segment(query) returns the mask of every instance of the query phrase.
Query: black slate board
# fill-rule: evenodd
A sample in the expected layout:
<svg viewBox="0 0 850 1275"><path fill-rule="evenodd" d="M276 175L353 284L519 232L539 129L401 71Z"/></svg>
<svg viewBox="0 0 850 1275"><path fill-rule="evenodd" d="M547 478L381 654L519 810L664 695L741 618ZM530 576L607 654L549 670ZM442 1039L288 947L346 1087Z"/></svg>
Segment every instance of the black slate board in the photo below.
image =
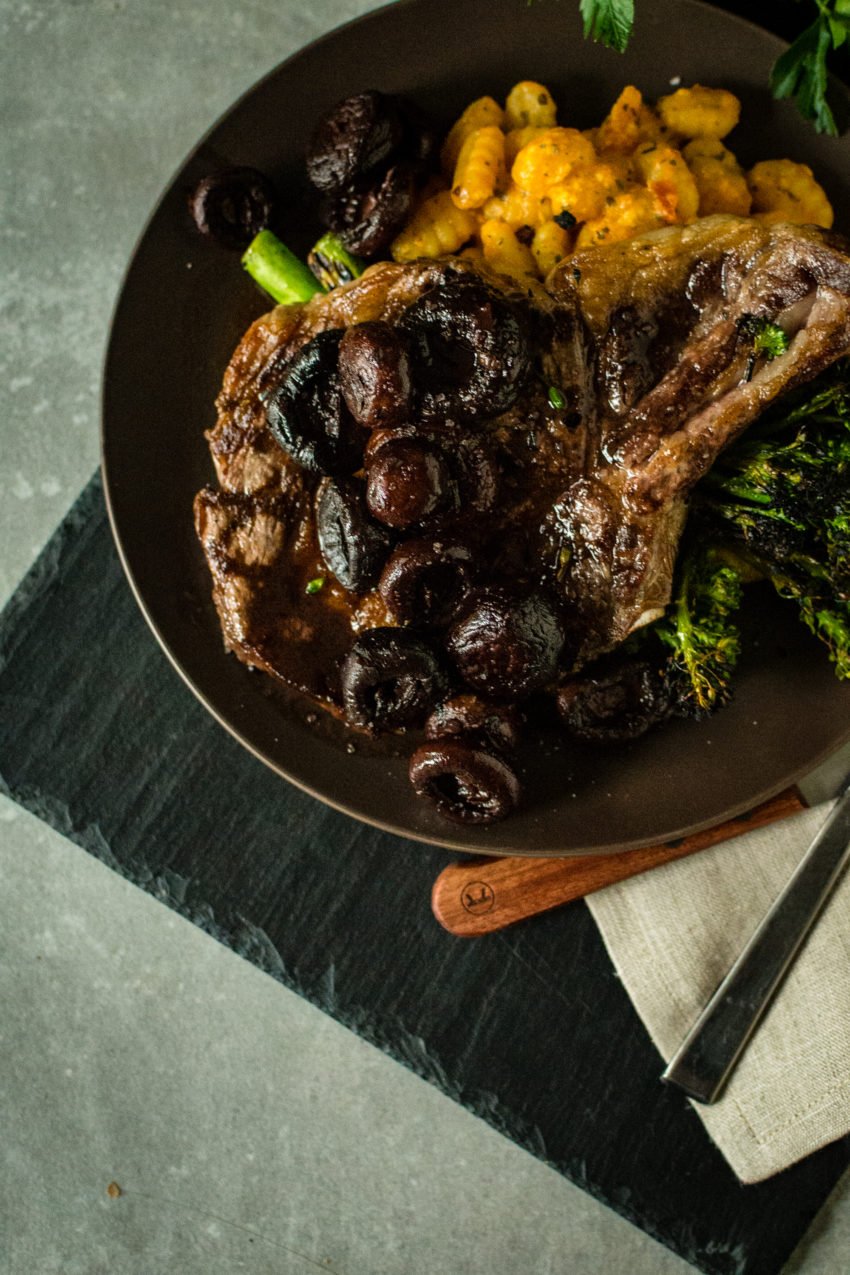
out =
<svg viewBox="0 0 850 1275"><path fill-rule="evenodd" d="M127 587L109 533L99 479L93 479L0 618L0 789L119 872L395 1058L706 1272L721 1275L776 1275L850 1159L850 1139L841 1140L765 1183L742 1189L682 1097L660 1085L658 1056L614 973L587 909L581 903L532 921L514 931L471 942L450 937L433 921L428 902L432 879L447 860L446 853L378 832L328 809L288 785L241 748L202 708L174 672L149 632Z"/></svg>

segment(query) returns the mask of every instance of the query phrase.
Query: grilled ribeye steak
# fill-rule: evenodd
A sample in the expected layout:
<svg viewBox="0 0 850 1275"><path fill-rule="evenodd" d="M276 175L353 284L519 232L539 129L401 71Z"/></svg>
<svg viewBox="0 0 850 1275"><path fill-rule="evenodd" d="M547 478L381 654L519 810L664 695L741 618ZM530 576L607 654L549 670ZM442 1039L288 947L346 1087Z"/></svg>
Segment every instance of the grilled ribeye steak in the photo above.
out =
<svg viewBox="0 0 850 1275"><path fill-rule="evenodd" d="M408 622L393 611L388 588L348 592L329 573L316 534L314 499L320 481L337 483L336 507L359 477L322 477L293 462L269 429L271 394L316 336L362 324L389 323L417 356L416 325L437 320L439 351L428 374L449 380L415 399L406 425L365 434L358 445L374 458L390 436L397 460L424 438L427 455L463 471L437 524L410 525L399 535L414 557L424 537L437 557L461 539L454 558L474 563L488 587L504 582L560 600L567 637L560 664L566 672L617 646L635 629L659 616L669 599L674 564L690 491L720 453L777 395L811 378L850 349L850 258L839 240L820 230L720 216L575 255L526 292L477 264L456 261L377 264L356 281L298 307L278 307L249 328L227 369L209 442L220 485L196 497L196 525L214 581L213 593L227 644L239 657L332 706L339 704L338 667L359 630ZM447 309L430 305L445 287L467 289L468 307L491 325L475 372L485 377L490 410L483 419L467 420L457 385L464 372L465 329L454 342ZM503 346L532 354L507 411L498 378L498 327L517 323L519 335ZM787 351L771 361L754 355L753 323L778 323L790 339ZM471 530L462 517L464 501L478 509ZM482 497L496 476L498 496ZM310 394L325 393L314 377Z"/></svg>
<svg viewBox="0 0 850 1275"><path fill-rule="evenodd" d="M547 284L555 301L580 317L586 340L579 384L594 387L582 400L582 421L588 437L584 472L564 492L552 511L553 540L570 558L561 578L577 635L577 663L616 646L636 628L658 617L669 600L673 566L690 491L719 455L777 396L810 379L850 349L850 259L838 238L817 229L716 216L682 228L669 228L601 250L587 250L556 269ZM778 324L789 341L787 352L773 359L755 358L753 332L760 321Z"/></svg>

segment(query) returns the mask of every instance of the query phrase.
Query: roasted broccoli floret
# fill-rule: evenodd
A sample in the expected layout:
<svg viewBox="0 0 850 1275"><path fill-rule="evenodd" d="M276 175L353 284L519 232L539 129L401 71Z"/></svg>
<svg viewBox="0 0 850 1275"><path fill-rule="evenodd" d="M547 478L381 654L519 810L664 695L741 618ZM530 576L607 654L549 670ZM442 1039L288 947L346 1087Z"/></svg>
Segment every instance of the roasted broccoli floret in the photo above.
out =
<svg viewBox="0 0 850 1275"><path fill-rule="evenodd" d="M713 547L692 536L687 539L679 560L673 598L664 616L652 626L652 633L667 648L666 675L670 694L672 711L678 715L701 718L728 701L731 694L730 681L740 653L740 636L735 616L741 604L742 585L740 572Z"/></svg>
<svg viewBox="0 0 850 1275"><path fill-rule="evenodd" d="M844 359L813 383L778 403L740 441L722 456L695 492L692 515L716 543L729 542L757 572L771 581L781 596L796 600L806 626L827 644L839 678L850 677L850 364Z"/></svg>
<svg viewBox="0 0 850 1275"><path fill-rule="evenodd" d="M769 410L738 443L725 452L695 490L677 565L673 596L664 616L635 637L632 648L645 655L660 641L666 651L664 669L674 713L700 718L729 700L731 679L741 648L736 616L746 579L767 578L781 596L795 601L804 624L827 645L839 678L850 678L850 360L842 360L812 383L792 393Z"/></svg>

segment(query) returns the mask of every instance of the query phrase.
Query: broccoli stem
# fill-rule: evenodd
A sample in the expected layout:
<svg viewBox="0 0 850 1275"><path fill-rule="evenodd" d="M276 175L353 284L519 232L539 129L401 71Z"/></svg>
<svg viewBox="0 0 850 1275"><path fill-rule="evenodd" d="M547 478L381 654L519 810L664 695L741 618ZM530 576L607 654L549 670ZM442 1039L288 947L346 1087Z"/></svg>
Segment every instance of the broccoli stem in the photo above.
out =
<svg viewBox="0 0 850 1275"><path fill-rule="evenodd" d="M310 297L323 290L307 266L301 261L270 230L262 230L254 238L242 257L242 263L245 269L258 285L280 304L292 304L307 301Z"/></svg>
<svg viewBox="0 0 850 1275"><path fill-rule="evenodd" d="M349 252L335 234L329 232L321 237L313 247L308 255L307 261L310 269L324 289L330 290L344 283L350 282L362 274L366 263Z"/></svg>

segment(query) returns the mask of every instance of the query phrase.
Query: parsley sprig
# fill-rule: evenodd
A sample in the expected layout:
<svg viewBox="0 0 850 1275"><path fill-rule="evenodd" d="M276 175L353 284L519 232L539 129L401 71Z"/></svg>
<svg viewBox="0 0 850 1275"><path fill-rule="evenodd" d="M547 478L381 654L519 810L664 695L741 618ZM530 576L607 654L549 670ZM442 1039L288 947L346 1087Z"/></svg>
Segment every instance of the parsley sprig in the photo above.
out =
<svg viewBox="0 0 850 1275"><path fill-rule="evenodd" d="M776 61L771 71L770 86L775 97L793 99L803 116L814 123L816 131L835 136L838 132L834 116L827 100L827 55L833 49L838 49L850 37L850 0L815 0L818 12L815 20Z"/></svg>
<svg viewBox="0 0 850 1275"><path fill-rule="evenodd" d="M775 97L792 99L804 117L812 121L817 132L836 136L838 131L835 119L827 99L828 55L850 41L850 0L814 0L817 16L773 66L770 77L770 88ZM623 53L627 48L634 24L635 0L580 0L580 9L584 25L584 35Z"/></svg>
<svg viewBox="0 0 850 1275"><path fill-rule="evenodd" d="M631 35L634 23L634 0L580 0L580 10L584 24L584 36L602 43L619 52L625 52Z"/></svg>

